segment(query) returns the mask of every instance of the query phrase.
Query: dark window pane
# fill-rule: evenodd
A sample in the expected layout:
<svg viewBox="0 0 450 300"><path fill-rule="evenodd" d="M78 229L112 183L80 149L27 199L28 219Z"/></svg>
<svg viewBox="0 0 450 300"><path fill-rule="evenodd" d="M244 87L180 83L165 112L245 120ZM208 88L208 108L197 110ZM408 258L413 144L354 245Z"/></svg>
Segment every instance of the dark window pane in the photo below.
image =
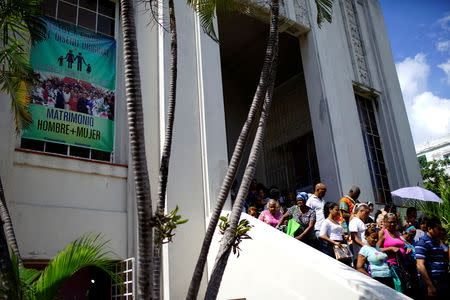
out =
<svg viewBox="0 0 450 300"><path fill-rule="evenodd" d="M114 36L114 20L100 15L98 17L98 22L97 31L100 33L106 34L107 35Z"/></svg>
<svg viewBox="0 0 450 300"><path fill-rule="evenodd" d="M71 146L70 149L70 155L72 156L85 158L89 158L89 154L90 150L86 148L79 147L73 146Z"/></svg>
<svg viewBox="0 0 450 300"><path fill-rule="evenodd" d="M81 8L79 9L78 18L78 25L92 30L95 31L96 21L96 14L90 11Z"/></svg>
<svg viewBox="0 0 450 300"><path fill-rule="evenodd" d="M22 140L21 138L21 145L20 147L24 149L27 149L39 151L43 151L44 149L44 143L45 142L36 140L28 139L23 138Z"/></svg>
<svg viewBox="0 0 450 300"><path fill-rule="evenodd" d="M42 4L43 6L45 15L55 18L56 16L56 0L43 0Z"/></svg>
<svg viewBox="0 0 450 300"><path fill-rule="evenodd" d="M386 203L391 201L389 190L390 189L382 150L374 111L372 106L372 102L359 96L356 96L356 102L360 119L360 121L368 164L376 203Z"/></svg>
<svg viewBox="0 0 450 300"><path fill-rule="evenodd" d="M389 182L387 177L383 176L382 177L383 186L385 189L389 189Z"/></svg>
<svg viewBox="0 0 450 300"><path fill-rule="evenodd" d="M55 153L60 154L67 155L67 147L69 146L62 144L60 144L48 142L46 144L46 152Z"/></svg>
<svg viewBox="0 0 450 300"><path fill-rule="evenodd" d="M381 146L380 138L376 138L374 139L375 145L375 147L379 149L382 149Z"/></svg>
<svg viewBox="0 0 450 300"><path fill-rule="evenodd" d="M97 10L97 0L79 0L79 4L81 8L82 7L95 11Z"/></svg>
<svg viewBox="0 0 450 300"><path fill-rule="evenodd" d="M61 1L67 2L71 3L75 5L77 4L77 0L62 0L58 1L61 3Z"/></svg>
<svg viewBox="0 0 450 300"><path fill-rule="evenodd" d="M110 161L111 153L102 151L96 150L93 149L91 155L91 159L105 161L109 162Z"/></svg>
<svg viewBox="0 0 450 300"><path fill-rule="evenodd" d="M65 3L60 1L58 7L58 14L57 18L74 24L76 23L76 6L68 4Z"/></svg>
<svg viewBox="0 0 450 300"><path fill-rule="evenodd" d="M98 12L100 13L114 18L115 16L115 3L109 0L100 0L99 3Z"/></svg>
<svg viewBox="0 0 450 300"><path fill-rule="evenodd" d="M376 152L377 152L378 160L383 161L384 161L384 159L383 154L381 149L377 149Z"/></svg>

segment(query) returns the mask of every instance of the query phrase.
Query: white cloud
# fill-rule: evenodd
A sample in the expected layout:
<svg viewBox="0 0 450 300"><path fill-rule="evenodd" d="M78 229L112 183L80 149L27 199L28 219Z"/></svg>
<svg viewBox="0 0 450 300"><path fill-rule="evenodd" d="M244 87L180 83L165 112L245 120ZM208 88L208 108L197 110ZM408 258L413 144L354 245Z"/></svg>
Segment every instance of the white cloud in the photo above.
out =
<svg viewBox="0 0 450 300"><path fill-rule="evenodd" d="M447 15L437 21L437 23L445 30L449 30L450 32L450 14L447 14Z"/></svg>
<svg viewBox="0 0 450 300"><path fill-rule="evenodd" d="M426 62L426 58L424 54L420 53L413 58L408 57L401 62L396 64L397 71L402 91L404 98L404 100L408 102L407 104L412 104L411 102L414 98L418 94L426 90L427 79L429 74L430 68Z"/></svg>
<svg viewBox="0 0 450 300"><path fill-rule="evenodd" d="M449 120L450 112L450 99L441 98L432 94L432 93L428 91L417 95L414 99L414 103L410 108L410 122L415 140L418 144L430 138L441 136L450 132L450 124Z"/></svg>
<svg viewBox="0 0 450 300"><path fill-rule="evenodd" d="M446 40L448 41L441 41L436 43L436 49L441 52L445 52L450 50L450 40Z"/></svg>
<svg viewBox="0 0 450 300"><path fill-rule="evenodd" d="M427 80L430 72L430 68L426 61L425 54L419 53L413 58L409 57L402 61L396 64L396 66L410 124L415 144L420 144L428 139L435 138L450 132L450 99L441 98L435 95L431 92L427 90Z"/></svg>
<svg viewBox="0 0 450 300"><path fill-rule="evenodd" d="M450 86L450 59L448 60L446 61L448 62L438 65L439 69L440 68L446 73L447 77L447 81Z"/></svg>

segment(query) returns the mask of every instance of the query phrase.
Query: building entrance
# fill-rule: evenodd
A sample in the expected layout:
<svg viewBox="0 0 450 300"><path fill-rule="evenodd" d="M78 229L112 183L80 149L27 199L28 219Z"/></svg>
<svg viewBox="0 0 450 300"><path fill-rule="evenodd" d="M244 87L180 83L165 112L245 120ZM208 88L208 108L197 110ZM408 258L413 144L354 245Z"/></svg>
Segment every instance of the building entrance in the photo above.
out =
<svg viewBox="0 0 450 300"><path fill-rule="evenodd" d="M272 106L266 129L265 140L255 176L258 181L267 187L276 186L282 191L294 192L299 190L312 192L314 184L320 181L310 114L309 109L298 38L285 33L280 33L279 62ZM236 16L219 17L219 26L221 61L228 153L230 159L242 126L247 116L259 78L264 56L269 30L268 24L248 16L240 15ZM247 161L256 128L256 121L250 133L250 140L245 149L243 162ZM237 180L240 183L245 167L244 162L238 171Z"/></svg>

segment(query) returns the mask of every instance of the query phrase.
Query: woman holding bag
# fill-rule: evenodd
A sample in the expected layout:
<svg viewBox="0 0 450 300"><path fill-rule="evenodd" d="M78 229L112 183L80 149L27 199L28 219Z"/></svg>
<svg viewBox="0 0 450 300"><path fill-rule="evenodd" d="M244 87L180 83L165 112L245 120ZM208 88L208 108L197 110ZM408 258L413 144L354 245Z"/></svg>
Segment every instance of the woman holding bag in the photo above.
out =
<svg viewBox="0 0 450 300"><path fill-rule="evenodd" d="M324 253L336 259L334 252L334 246L340 247L344 242L343 235L343 227L338 223L337 219L339 215L339 207L337 203L331 202L327 202L324 206L324 214L325 220L323 221L319 235L319 238L325 241L326 245Z"/></svg>
<svg viewBox="0 0 450 300"><path fill-rule="evenodd" d="M288 226L291 230L286 233L290 235L297 239L302 241L311 246L315 246L314 226L316 220L315 211L307 206L306 203L308 199L308 195L303 192L297 194L296 201L297 199L297 205L290 207L284 215L280 219L278 223L277 228L281 226L286 218L290 219Z"/></svg>

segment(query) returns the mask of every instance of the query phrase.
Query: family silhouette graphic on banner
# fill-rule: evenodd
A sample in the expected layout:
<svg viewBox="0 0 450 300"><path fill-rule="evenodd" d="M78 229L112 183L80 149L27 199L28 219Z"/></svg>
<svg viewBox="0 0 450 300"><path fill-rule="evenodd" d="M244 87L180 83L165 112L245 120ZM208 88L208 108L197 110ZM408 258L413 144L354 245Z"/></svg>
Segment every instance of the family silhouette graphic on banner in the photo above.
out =
<svg viewBox="0 0 450 300"><path fill-rule="evenodd" d="M71 49L69 51L64 58L63 54L57 59L59 63L59 66L62 67L65 59L67 62L67 67L72 70L72 65L75 61L77 64L77 71L82 71L82 68L83 64L87 66L86 71L89 75L91 73L92 69L90 64L87 64L83 57L81 52L80 51L76 57Z"/></svg>

